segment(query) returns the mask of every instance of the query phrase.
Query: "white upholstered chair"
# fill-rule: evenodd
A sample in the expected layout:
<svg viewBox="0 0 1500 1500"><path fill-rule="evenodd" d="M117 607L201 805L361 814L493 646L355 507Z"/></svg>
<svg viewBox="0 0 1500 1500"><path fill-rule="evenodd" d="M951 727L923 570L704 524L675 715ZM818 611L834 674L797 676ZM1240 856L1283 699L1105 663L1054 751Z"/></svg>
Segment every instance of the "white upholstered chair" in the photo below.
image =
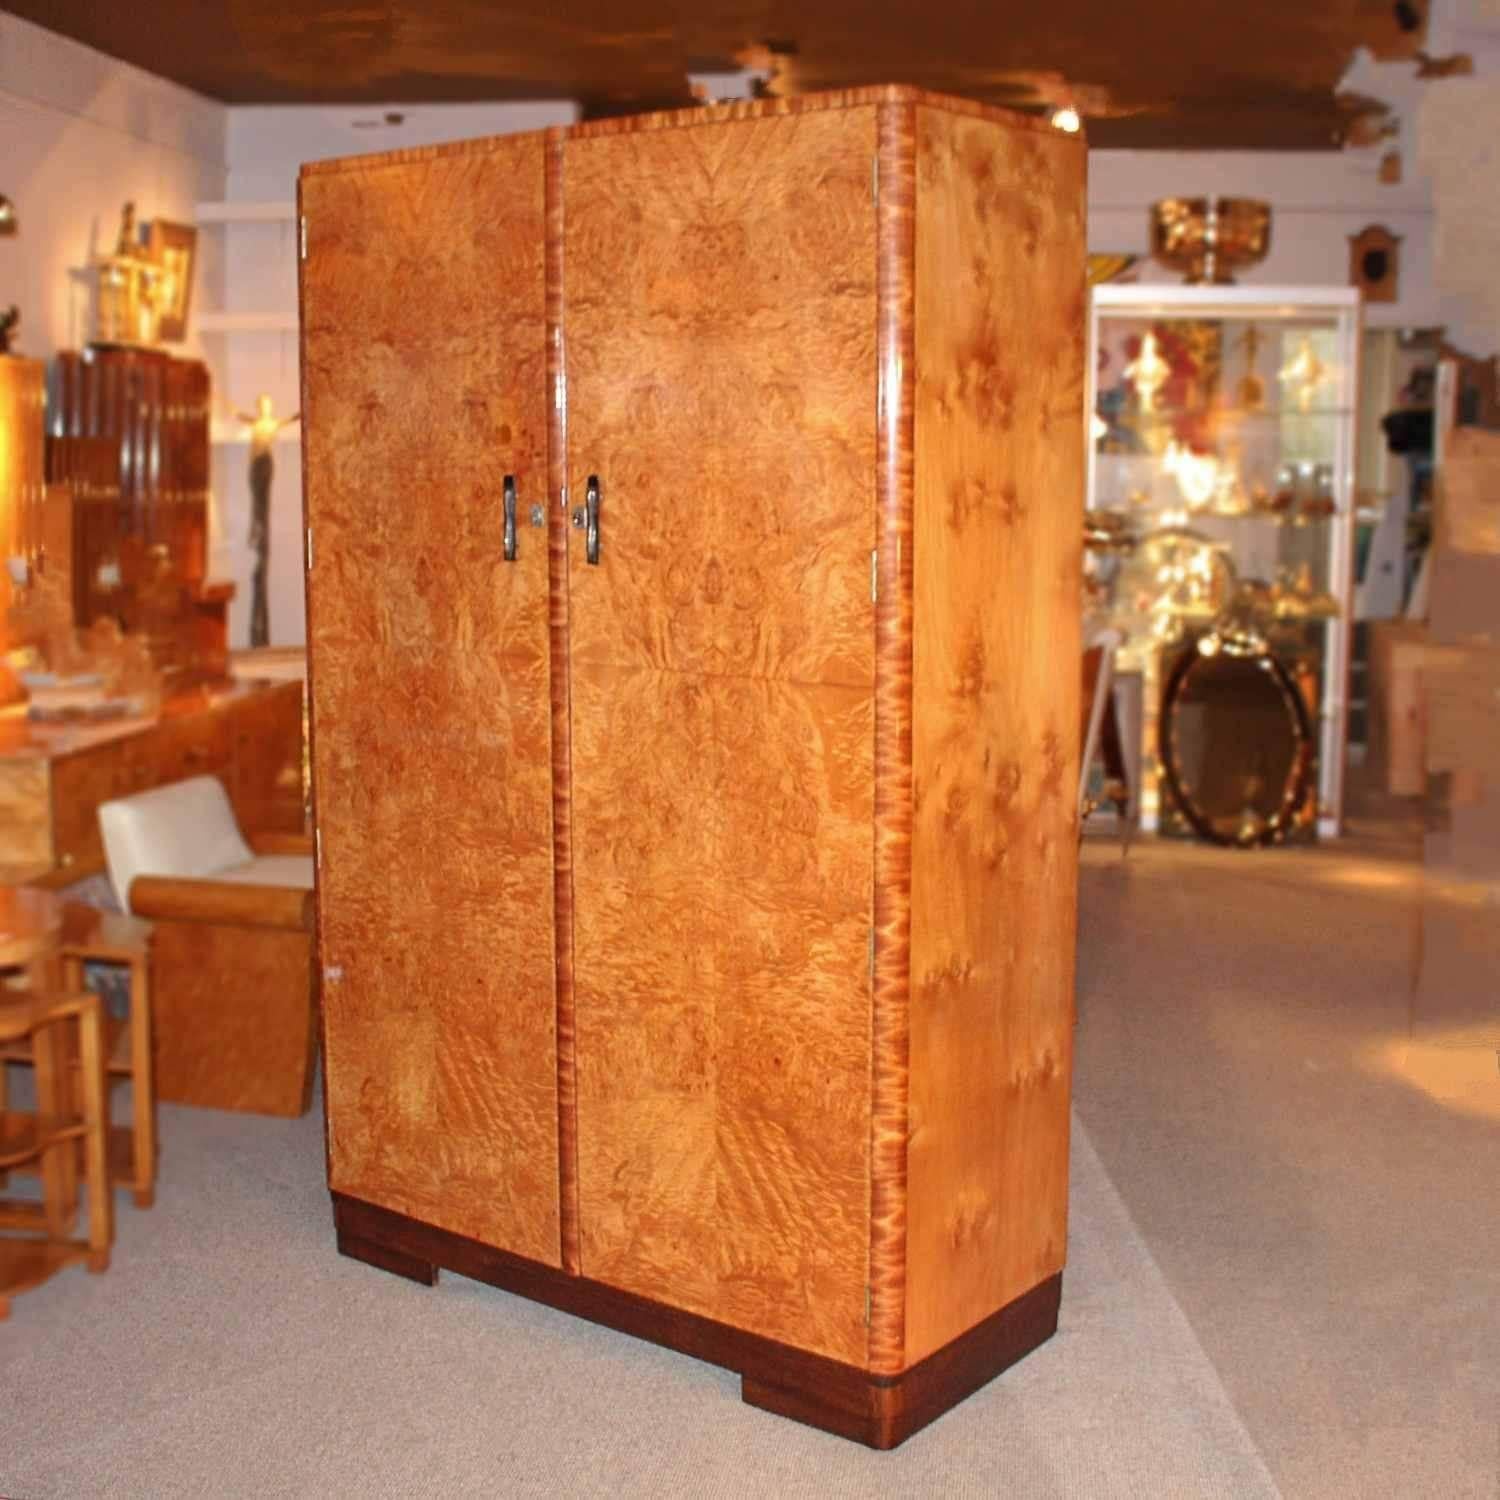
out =
<svg viewBox="0 0 1500 1500"><path fill-rule="evenodd" d="M110 878L122 908L154 922L153 977L156 1088L159 1099L281 1115L301 1114L308 1107L316 1052L315 988L312 965L314 868L310 839L284 834L245 838L238 826L226 792L216 777L202 776L100 805L99 820Z"/></svg>

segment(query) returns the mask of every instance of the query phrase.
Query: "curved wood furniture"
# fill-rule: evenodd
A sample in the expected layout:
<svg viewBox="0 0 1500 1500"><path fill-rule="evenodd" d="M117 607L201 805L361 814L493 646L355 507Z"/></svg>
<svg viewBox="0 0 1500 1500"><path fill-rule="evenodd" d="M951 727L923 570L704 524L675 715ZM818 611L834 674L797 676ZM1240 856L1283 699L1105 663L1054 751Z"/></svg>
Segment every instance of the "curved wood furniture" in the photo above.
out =
<svg viewBox="0 0 1500 1500"><path fill-rule="evenodd" d="M56 940L62 924L63 903L48 892L0 883L0 981L18 971L27 991L38 994L55 988L58 975ZM21 1032L8 1042L0 1043L0 1112L8 1106L7 1060L34 1063L29 1033ZM71 1190L76 1195L76 1173L74 1159L63 1152L44 1159L61 1175L55 1189L60 1196ZM60 1064L46 1048L50 1033L44 1039L44 1055L38 1066L38 1086L49 1085ZM0 999L6 998L6 989L0 986Z"/></svg>
<svg viewBox="0 0 1500 1500"><path fill-rule="evenodd" d="M131 887L131 911L151 920L154 930L155 1079L158 1098L173 1102L282 1116L301 1116L309 1107L317 1051L316 992L313 974L313 895L308 891L140 876Z"/></svg>
<svg viewBox="0 0 1500 1500"><path fill-rule="evenodd" d="M36 1072L37 1111L30 1113L0 1107L0 1176L26 1163L39 1162L43 1184L42 1203L0 1201L0 1230L20 1232L0 1236L0 1319L9 1314L9 1296L40 1284L57 1271L81 1260L95 1273L107 1269L114 1232L107 1163L103 1025L100 1001L93 994L59 995L39 987L51 976L54 945L62 922L61 903L45 894L0 886L0 968L26 967L33 988L0 991L0 1046L27 1040ZM68 1237L76 1212L78 1142L82 1142L89 1213L87 1238ZM67 1068L77 1059L81 1112L71 1111ZM76 1044L65 1034L70 1027L76 1032Z"/></svg>
<svg viewBox="0 0 1500 1500"><path fill-rule="evenodd" d="M311 960L314 911L312 840L284 833L247 844L238 831L227 795L215 778L201 777L102 805L100 815L113 883L136 917L149 918L153 932L154 1083L159 1097L175 1102L280 1115L299 1115L308 1108L316 1053L316 991Z"/></svg>
<svg viewBox="0 0 1500 1500"><path fill-rule="evenodd" d="M746 1400L882 1447L899 1441L1047 1336L1054 1326L1065 1245L1077 817L1084 308L1083 147L1040 122L896 88L627 119L304 168L302 308L310 656L330 1174L342 1251L423 1281L444 1265L739 1369Z"/></svg>

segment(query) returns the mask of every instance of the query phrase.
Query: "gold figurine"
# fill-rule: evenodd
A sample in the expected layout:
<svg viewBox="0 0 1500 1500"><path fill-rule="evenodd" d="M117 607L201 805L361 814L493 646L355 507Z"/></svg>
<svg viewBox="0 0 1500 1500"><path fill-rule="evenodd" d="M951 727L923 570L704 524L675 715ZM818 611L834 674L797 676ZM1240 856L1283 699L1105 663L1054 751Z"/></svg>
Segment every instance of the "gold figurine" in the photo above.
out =
<svg viewBox="0 0 1500 1500"><path fill-rule="evenodd" d="M237 413L238 420L249 428L250 452L249 478L252 497L252 510L249 540L255 559L252 581L252 601L249 645L253 648L269 645L269 623L267 581L270 527L270 495L274 469L273 450L280 430L300 420L300 412L284 418L275 416L272 396L263 394L258 397L254 415Z"/></svg>

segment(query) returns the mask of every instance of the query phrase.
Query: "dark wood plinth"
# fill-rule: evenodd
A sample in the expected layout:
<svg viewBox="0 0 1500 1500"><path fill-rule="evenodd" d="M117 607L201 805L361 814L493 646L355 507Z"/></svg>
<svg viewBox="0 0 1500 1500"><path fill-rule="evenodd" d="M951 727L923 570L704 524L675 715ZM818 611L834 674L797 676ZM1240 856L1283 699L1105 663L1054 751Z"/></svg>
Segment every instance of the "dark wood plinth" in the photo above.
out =
<svg viewBox="0 0 1500 1500"><path fill-rule="evenodd" d="M332 1194L338 1247L345 1255L424 1284L434 1284L440 1267L740 1373L743 1401L882 1450L895 1447L1045 1341L1056 1330L1062 1277L1056 1274L899 1376L883 1377L500 1250L339 1193Z"/></svg>

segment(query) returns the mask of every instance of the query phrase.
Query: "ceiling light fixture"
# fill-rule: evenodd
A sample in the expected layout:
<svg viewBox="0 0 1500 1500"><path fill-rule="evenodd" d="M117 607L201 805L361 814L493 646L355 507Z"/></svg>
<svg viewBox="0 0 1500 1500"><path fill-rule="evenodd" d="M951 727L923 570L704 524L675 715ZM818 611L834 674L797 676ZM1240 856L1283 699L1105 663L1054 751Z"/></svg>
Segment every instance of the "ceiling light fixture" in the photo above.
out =
<svg viewBox="0 0 1500 1500"><path fill-rule="evenodd" d="M1063 106L1055 110L1051 116L1051 124L1060 131L1071 134L1079 132L1082 123L1078 112L1070 106Z"/></svg>
<svg viewBox="0 0 1500 1500"><path fill-rule="evenodd" d="M17 220L14 206L8 198L0 194L0 234L15 234L17 227Z"/></svg>

